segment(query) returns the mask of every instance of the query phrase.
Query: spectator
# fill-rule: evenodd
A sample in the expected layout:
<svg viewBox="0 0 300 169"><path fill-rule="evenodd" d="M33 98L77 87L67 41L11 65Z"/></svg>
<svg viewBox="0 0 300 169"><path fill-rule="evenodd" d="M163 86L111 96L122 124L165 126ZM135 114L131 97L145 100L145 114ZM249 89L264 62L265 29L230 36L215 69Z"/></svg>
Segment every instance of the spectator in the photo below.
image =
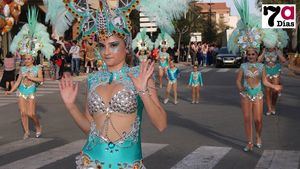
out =
<svg viewBox="0 0 300 169"><path fill-rule="evenodd" d="M76 39L75 41L74 39L73 44L69 52L69 54L73 55L72 56L71 67L72 71L72 75L74 75L74 73L78 76L79 76L80 66L80 58L81 60L80 53L80 47L78 45Z"/></svg>
<svg viewBox="0 0 300 169"><path fill-rule="evenodd" d="M5 88L6 91L9 91L10 89L14 84L15 79L15 75L16 63L15 58L12 53L8 53L6 56L6 58L4 60L4 71L0 84L1 87Z"/></svg>

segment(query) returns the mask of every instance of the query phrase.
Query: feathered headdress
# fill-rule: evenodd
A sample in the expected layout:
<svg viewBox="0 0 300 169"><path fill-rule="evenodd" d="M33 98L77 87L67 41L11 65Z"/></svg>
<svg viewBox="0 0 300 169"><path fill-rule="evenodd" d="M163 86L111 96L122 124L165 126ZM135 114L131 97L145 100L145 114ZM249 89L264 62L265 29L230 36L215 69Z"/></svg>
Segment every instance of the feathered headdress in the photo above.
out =
<svg viewBox="0 0 300 169"><path fill-rule="evenodd" d="M130 12L137 7L143 11L147 16L156 21L158 26L163 30L171 34L174 30L172 23L172 20L180 17L188 8L188 2L191 0L44 0L45 5L48 7L47 18L53 26L58 35L61 36L71 25L74 18L75 17L79 23L78 30L80 36L83 37L96 34L100 39L104 39L112 35L118 35L122 37L130 36L131 27L129 17Z"/></svg>
<svg viewBox="0 0 300 169"><path fill-rule="evenodd" d="M10 52L14 53L18 52L22 55L27 55L25 54L33 55L31 56L35 57L38 55L38 51L42 51L41 52L45 57L50 58L53 54L55 48L52 44L52 40L50 40L49 35L45 26L37 21L38 16L38 12L36 8L31 8L28 11L27 19L28 17L28 23L24 25L17 35L14 38L10 46Z"/></svg>
<svg viewBox="0 0 300 169"><path fill-rule="evenodd" d="M132 49L134 49L138 48L140 50L152 50L154 45L154 44L146 33L146 30L144 29L140 32L139 32L135 38L136 39L133 39L132 45Z"/></svg>
<svg viewBox="0 0 300 169"><path fill-rule="evenodd" d="M248 48L253 48L259 51L261 43L268 48L277 47L281 49L287 46L288 42L288 36L286 32L281 29L262 29L261 22L261 17L249 14L249 9L248 0L242 0L241 5L237 0L233 0L235 5L241 18L237 25L237 28L233 32L230 37L228 43L228 47L231 52L236 53L240 50L244 51Z"/></svg>
<svg viewBox="0 0 300 169"><path fill-rule="evenodd" d="M241 4L236 0L234 0L235 7L236 7L241 19L239 21L236 28L231 35L228 42L228 47L231 52L236 53L240 50L244 51L248 48L253 48L257 50L259 50L262 42L262 35L261 22L260 17L254 15L250 15L249 12L249 7L248 0L242 0Z"/></svg>
<svg viewBox="0 0 300 169"><path fill-rule="evenodd" d="M175 43L172 37L168 34L164 32L161 32L158 36L155 42L155 48L161 47L162 48L170 48L168 47L174 48Z"/></svg>
<svg viewBox="0 0 300 169"><path fill-rule="evenodd" d="M262 39L264 46L268 48L272 48L276 47L280 49L281 49L285 48L288 44L289 36L288 38L287 32L281 29L263 29L263 39Z"/></svg>

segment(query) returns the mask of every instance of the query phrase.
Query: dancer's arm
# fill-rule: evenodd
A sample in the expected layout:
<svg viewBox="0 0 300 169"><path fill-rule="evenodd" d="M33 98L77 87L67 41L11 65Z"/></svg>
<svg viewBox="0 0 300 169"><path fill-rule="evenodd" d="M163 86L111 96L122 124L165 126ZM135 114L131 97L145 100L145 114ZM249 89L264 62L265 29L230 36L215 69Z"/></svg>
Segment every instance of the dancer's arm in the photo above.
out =
<svg viewBox="0 0 300 169"><path fill-rule="evenodd" d="M20 72L17 80L12 87L10 91L6 91L5 94L6 95L8 95L12 93L17 89L21 82L23 77L22 76Z"/></svg>
<svg viewBox="0 0 300 169"><path fill-rule="evenodd" d="M78 83L74 84L72 78L70 77L63 77L59 84L60 92L62 98L65 104L65 105L73 119L80 128L85 134L89 134L88 133L90 129L90 123L88 119L85 114L80 111L78 107L75 103L76 98L78 91Z"/></svg>
<svg viewBox="0 0 300 169"><path fill-rule="evenodd" d="M44 81L43 76L42 70L43 69L39 68L38 73L38 77L34 77L27 75L25 77L30 80L34 82L43 82Z"/></svg>
<svg viewBox="0 0 300 169"><path fill-rule="evenodd" d="M240 68L237 75L236 82L237 87L240 92L244 91L244 87L242 85L243 72L244 71Z"/></svg>
<svg viewBox="0 0 300 169"><path fill-rule="evenodd" d="M146 61L148 62L142 62L141 65L141 71L137 78L132 75L133 74L128 74L129 76L132 80L136 89L138 92L143 102L146 111L152 123L159 131L163 131L167 126L167 115L165 111L160 104L156 91L155 84L153 80L151 79L154 69L154 63L153 61L149 67L150 60Z"/></svg>
<svg viewBox="0 0 300 169"><path fill-rule="evenodd" d="M282 86L280 85L275 85L269 82L266 75L265 69L263 69L262 76L262 80L263 84L267 87L272 88L277 91L281 91L282 90Z"/></svg>

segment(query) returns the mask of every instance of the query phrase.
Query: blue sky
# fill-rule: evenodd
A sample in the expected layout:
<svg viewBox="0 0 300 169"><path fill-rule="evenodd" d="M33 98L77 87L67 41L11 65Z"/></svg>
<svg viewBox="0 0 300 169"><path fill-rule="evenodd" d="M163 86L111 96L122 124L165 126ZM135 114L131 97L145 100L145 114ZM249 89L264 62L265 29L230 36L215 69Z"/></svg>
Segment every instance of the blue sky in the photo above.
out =
<svg viewBox="0 0 300 169"><path fill-rule="evenodd" d="M226 2L228 8L229 6L231 9L231 15L239 16L238 15L238 13L234 5L233 0L211 0L211 2ZM256 0L247 0L249 1L250 13L251 13L259 14L260 12L258 8L257 10L256 4ZM210 0L203 0L203 2L210 2ZM254 9L256 10L251 10Z"/></svg>

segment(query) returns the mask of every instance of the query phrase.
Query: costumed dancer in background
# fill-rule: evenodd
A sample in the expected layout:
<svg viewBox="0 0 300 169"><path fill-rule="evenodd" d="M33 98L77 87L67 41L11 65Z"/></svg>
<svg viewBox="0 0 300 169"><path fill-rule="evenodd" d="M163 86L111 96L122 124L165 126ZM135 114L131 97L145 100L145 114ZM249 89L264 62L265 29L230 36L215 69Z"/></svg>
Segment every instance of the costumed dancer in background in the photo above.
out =
<svg viewBox="0 0 300 169"><path fill-rule="evenodd" d="M175 65L173 60L170 60L169 64L170 66L167 70L167 76L168 82L166 90L166 95L164 100L164 104L167 104L169 100L169 97L171 89L173 88L174 98L174 103L175 105L178 104L177 93L177 79L179 76L179 70Z"/></svg>
<svg viewBox="0 0 300 169"><path fill-rule="evenodd" d="M260 17L249 15L249 11L248 0L242 0L241 4L235 0L234 1L235 5L238 11L241 18L238 23L238 27L234 31L229 39L228 46L229 50L236 54L240 49L242 52L246 51L248 62L242 64L237 76L236 83L238 89L241 97L241 105L244 117L244 123L245 131L247 139L247 144L243 150L247 152L252 150L254 145L253 143L252 122L252 118L254 121L256 132L256 141L255 145L258 149L262 147L262 135L261 137L262 129L263 98L262 82L266 86L272 88L277 91L281 91L282 86L278 85L274 85L270 83L267 79L266 73L263 64L257 62L258 55L260 50L260 48L264 34L261 28L261 22Z"/></svg>
<svg viewBox="0 0 300 169"><path fill-rule="evenodd" d="M85 59L85 63L86 73L89 73L90 71L90 67L92 71L94 70L95 54L96 42L95 44L94 37L90 37L92 38L88 38L85 45L86 55ZM87 64L90 63L90 66Z"/></svg>
<svg viewBox="0 0 300 169"><path fill-rule="evenodd" d="M135 38L132 43L132 48L134 51L137 47L138 49L138 51L136 55L138 58L140 62L142 62L147 61L151 53L150 51L153 49L154 44L146 33L147 33L145 29L144 29L140 32L139 32Z"/></svg>
<svg viewBox="0 0 300 169"><path fill-rule="evenodd" d="M188 85L188 86L192 87L192 102L190 103L195 104L195 103L197 104L199 103L200 95L200 87L203 87L203 80L202 75L200 71L198 71L198 66L196 65L193 66L193 70L190 74Z"/></svg>
<svg viewBox="0 0 300 169"><path fill-rule="evenodd" d="M25 139L30 136L30 132L28 124L28 117L32 119L35 125L37 138L41 136L42 130L39 120L36 114L36 96L37 84L43 82L43 76L41 67L34 65L34 58L38 56L38 51L40 51L49 59L53 54L55 48L54 48L47 32L47 28L42 24L37 22L38 13L36 8L31 8L28 12L28 23L23 26L21 30L14 38L10 47L10 52L14 53L18 52L19 54L24 56L24 60L25 66L21 66L18 78L11 90L6 92L6 94L10 94L18 88L19 104L19 108L21 115L22 124L25 132L23 138Z"/></svg>
<svg viewBox="0 0 300 169"><path fill-rule="evenodd" d="M87 79L87 99L85 104L87 107L85 113L81 113L76 104L75 101L78 90L78 84L73 84L72 78L66 77L61 80L60 87L61 95L66 106L76 123L88 137L80 155L76 161L77 168L81 168L85 169L90 168L115 169L123 168L124 169L145 169L142 161L141 138L141 122L143 109L144 107L150 120L159 131L163 131L167 125L167 116L158 99L154 81L151 77L154 69L154 62L142 62L139 66L131 67L132 40L130 31L129 20L128 20L130 11L136 7L138 2L146 2L137 0L126 1L112 0L88 1L67 0L61 5L66 7L65 11L60 12L74 13L79 21L79 30L83 37L96 33L100 54L106 64L107 69L90 74ZM173 1L168 0L164 1L149 1L140 8L148 12L148 8L161 10L161 13L170 14L171 19L175 16L179 16L175 11L165 12L173 9L169 4L188 8L188 1L179 1L172 3ZM49 0L48 3L53 3L57 0ZM57 19L54 14L53 19ZM170 21L163 23L172 23ZM57 26L61 26L58 22ZM54 11L50 9L47 11Z"/></svg>
<svg viewBox="0 0 300 169"><path fill-rule="evenodd" d="M267 29L265 30L264 31L264 37L266 37L262 39L264 46L266 47L261 54L258 59L258 62L263 62L264 60L265 69L268 81L273 84L276 85L280 85L281 64L287 64L287 59L283 56L282 49L286 47L288 44L289 37L285 31L281 29ZM276 113L276 105L279 94L279 92L272 89L268 87L265 88L266 101L268 112L267 110L266 115L275 115Z"/></svg>
<svg viewBox="0 0 300 169"><path fill-rule="evenodd" d="M165 74L166 74L169 64L170 56L167 52L168 48L174 48L175 41L174 43L174 41L170 35L164 32L161 32L158 36L158 37L155 42L155 48L161 47L160 48L161 50L159 54L159 85L161 89L162 87L162 79L164 75Z"/></svg>

